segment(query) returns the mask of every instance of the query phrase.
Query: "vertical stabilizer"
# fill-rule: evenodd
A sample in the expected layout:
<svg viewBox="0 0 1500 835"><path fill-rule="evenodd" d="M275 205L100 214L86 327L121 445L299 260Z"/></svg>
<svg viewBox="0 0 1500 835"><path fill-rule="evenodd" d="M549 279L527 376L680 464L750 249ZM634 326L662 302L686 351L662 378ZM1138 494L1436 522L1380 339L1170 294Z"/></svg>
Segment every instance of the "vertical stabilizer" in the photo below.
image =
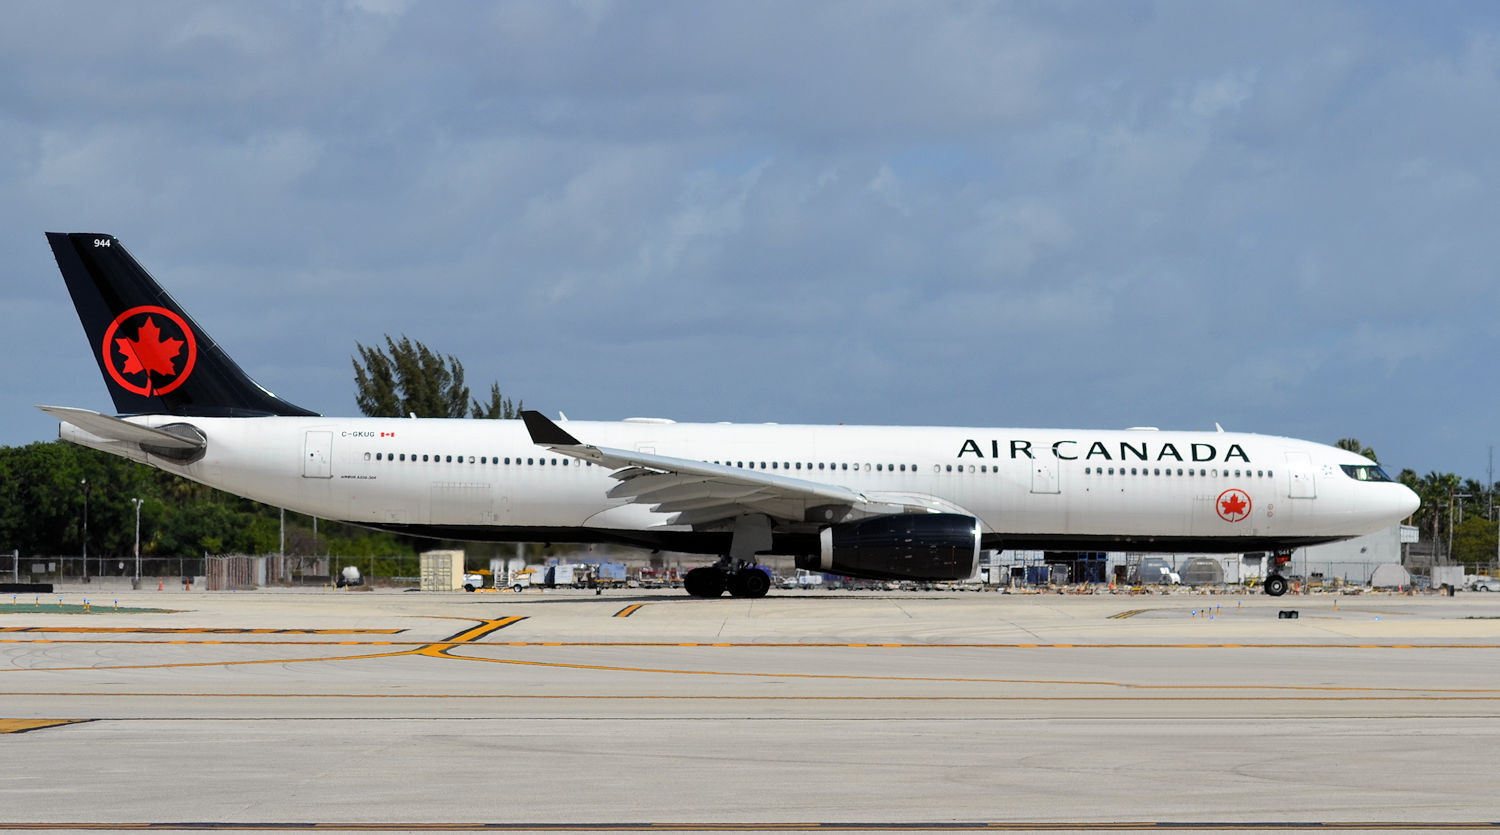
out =
<svg viewBox="0 0 1500 835"><path fill-rule="evenodd" d="M168 414L184 416L311 416L315 414L281 399L255 383L130 255L112 235L82 233L47 233L47 237L69 290L95 358L119 414Z"/></svg>

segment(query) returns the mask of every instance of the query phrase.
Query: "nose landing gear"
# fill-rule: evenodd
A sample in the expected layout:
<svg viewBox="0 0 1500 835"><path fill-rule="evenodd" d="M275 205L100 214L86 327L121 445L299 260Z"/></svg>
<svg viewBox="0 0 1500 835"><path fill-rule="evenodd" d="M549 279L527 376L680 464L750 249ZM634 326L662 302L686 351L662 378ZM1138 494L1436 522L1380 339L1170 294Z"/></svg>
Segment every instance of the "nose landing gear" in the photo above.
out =
<svg viewBox="0 0 1500 835"><path fill-rule="evenodd" d="M1264 586L1265 592L1268 596L1277 597L1284 595L1288 589L1288 582L1281 572L1289 565L1291 558L1291 551L1278 551L1272 557L1271 561L1270 572L1265 581Z"/></svg>

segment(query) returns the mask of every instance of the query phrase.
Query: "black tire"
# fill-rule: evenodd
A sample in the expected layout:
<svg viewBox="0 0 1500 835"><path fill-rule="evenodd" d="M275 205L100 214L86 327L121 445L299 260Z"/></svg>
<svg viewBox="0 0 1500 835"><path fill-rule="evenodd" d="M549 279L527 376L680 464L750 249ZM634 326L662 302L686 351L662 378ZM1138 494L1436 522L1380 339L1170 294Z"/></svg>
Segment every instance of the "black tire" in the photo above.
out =
<svg viewBox="0 0 1500 835"><path fill-rule="evenodd" d="M467 592L473 592L475 589L472 584L464 584L463 589Z"/></svg>
<svg viewBox="0 0 1500 835"><path fill-rule="evenodd" d="M519 583L512 586L512 590L517 593L523 592L523 586Z"/></svg>
<svg viewBox="0 0 1500 835"><path fill-rule="evenodd" d="M726 575L718 568L707 566L691 569L685 577L683 582L684 588L690 596L709 598L716 598L722 595L726 587Z"/></svg>
<svg viewBox="0 0 1500 835"><path fill-rule="evenodd" d="M766 596L770 587L770 581L765 572L755 568L740 570L730 578L728 587L731 594L735 597L752 599Z"/></svg>
<svg viewBox="0 0 1500 835"><path fill-rule="evenodd" d="M1277 597L1284 595L1288 589L1288 583L1286 579L1278 575L1271 575L1265 582L1264 588L1265 592L1268 596Z"/></svg>

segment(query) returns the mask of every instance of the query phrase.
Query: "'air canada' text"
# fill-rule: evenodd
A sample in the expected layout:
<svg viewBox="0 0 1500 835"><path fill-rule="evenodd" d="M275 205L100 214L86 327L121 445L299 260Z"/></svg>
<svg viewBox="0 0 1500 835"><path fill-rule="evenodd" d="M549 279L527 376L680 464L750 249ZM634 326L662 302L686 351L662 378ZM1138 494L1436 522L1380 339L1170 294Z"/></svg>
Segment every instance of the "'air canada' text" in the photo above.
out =
<svg viewBox="0 0 1500 835"><path fill-rule="evenodd" d="M1154 445L1144 441L1137 443L1122 441L1115 445L1107 445L1099 440L1089 443L1073 440L1059 440L1050 445L1052 455L1061 460L1154 461L1174 460L1180 462L1240 461L1247 464L1252 462L1239 444L1232 443L1222 452L1213 444L1198 442L1180 446L1170 442ZM957 456L973 455L978 458L1000 458L1005 450L1000 440L989 440L988 449L975 439L965 439ZM1008 440L1008 450L1011 460L1023 457L1034 459L1033 442L1028 440ZM1043 443L1039 448L1046 450Z"/></svg>

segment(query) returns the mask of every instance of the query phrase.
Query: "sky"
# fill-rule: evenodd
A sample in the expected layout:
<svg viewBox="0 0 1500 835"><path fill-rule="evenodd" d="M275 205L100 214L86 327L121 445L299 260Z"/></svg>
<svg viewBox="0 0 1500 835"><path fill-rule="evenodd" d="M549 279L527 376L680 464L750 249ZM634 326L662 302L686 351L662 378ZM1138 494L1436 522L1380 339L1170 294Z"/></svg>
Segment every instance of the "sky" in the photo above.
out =
<svg viewBox="0 0 1500 835"><path fill-rule="evenodd" d="M461 361L476 395L494 382L528 407L572 418L1090 428L1230 429L1329 442L1357 436L1388 466L1485 479L1497 426L1500 319L1500 5L1482 2L670 2L60 2L7 3L0 48L0 346L0 445L56 438L56 423L34 404L112 408L43 232L113 233L258 382L296 404L330 415L356 415L352 361L357 346L404 334Z"/></svg>

